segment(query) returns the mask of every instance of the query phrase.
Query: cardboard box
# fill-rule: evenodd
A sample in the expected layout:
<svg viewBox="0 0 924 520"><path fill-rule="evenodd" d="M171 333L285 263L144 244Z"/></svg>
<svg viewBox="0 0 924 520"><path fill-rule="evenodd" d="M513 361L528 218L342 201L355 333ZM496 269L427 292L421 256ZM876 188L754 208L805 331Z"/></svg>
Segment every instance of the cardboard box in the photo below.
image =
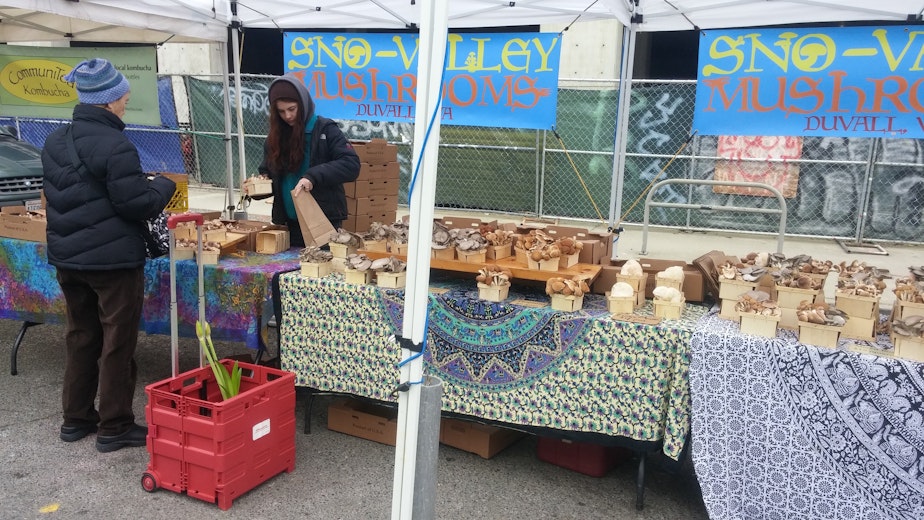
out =
<svg viewBox="0 0 924 520"><path fill-rule="evenodd" d="M342 228L347 231L358 232L362 233L368 231L373 222L379 222L387 224L395 222L397 214L396 210L386 212L373 214L359 215L350 214L341 224Z"/></svg>
<svg viewBox="0 0 924 520"><path fill-rule="evenodd" d="M266 230L258 232L256 236L256 252L264 254L276 254L288 250L290 246L290 236L288 230L280 230Z"/></svg>
<svg viewBox="0 0 924 520"><path fill-rule="evenodd" d="M383 214L397 210L397 196L372 196L370 197L356 198L348 197L346 198L348 213L353 215L374 214Z"/></svg>
<svg viewBox="0 0 924 520"><path fill-rule="evenodd" d="M385 139L376 138L366 142L351 141L352 146L358 155L361 162L373 164L383 164L397 161L397 146L393 144L389 144Z"/></svg>
<svg viewBox="0 0 924 520"><path fill-rule="evenodd" d="M332 402L328 408L328 429L358 437L394 446L396 445L397 422L397 409L379 404L344 398Z"/></svg>
<svg viewBox="0 0 924 520"><path fill-rule="evenodd" d="M371 164L362 162L360 172L357 181L380 180L397 180L401 176L398 162L391 162L383 164Z"/></svg>
<svg viewBox="0 0 924 520"><path fill-rule="evenodd" d="M359 198L377 196L384 196L397 197L399 192L399 180L391 179L386 180L378 179L376 180L359 180L343 184L346 196L353 198Z"/></svg>
<svg viewBox="0 0 924 520"><path fill-rule="evenodd" d="M492 226L496 228L498 224L496 220L489 221L485 221L475 218L448 216L440 219L441 223L450 229L463 229L468 228L479 229L482 224Z"/></svg>
<svg viewBox="0 0 924 520"><path fill-rule="evenodd" d="M43 210L31 213L27 212L25 206L5 206L0 209L0 236L22 240L43 243L47 241L45 216Z"/></svg>
<svg viewBox="0 0 924 520"><path fill-rule="evenodd" d="M638 260L642 267L644 273L648 275L644 288L644 298L653 299L653 290L657 285L656 274L671 266L679 265L684 267L684 274L683 291L685 302L701 302L705 300L703 275L696 267L681 260L642 259ZM605 260L600 273L591 288L594 294L604 294L611 289L613 284L617 282L617 277L625 260L613 261Z"/></svg>
<svg viewBox="0 0 924 520"><path fill-rule="evenodd" d="M441 418L440 443L469 452L474 453L485 459L489 459L524 436L525 433L510 429L467 421L448 418Z"/></svg>

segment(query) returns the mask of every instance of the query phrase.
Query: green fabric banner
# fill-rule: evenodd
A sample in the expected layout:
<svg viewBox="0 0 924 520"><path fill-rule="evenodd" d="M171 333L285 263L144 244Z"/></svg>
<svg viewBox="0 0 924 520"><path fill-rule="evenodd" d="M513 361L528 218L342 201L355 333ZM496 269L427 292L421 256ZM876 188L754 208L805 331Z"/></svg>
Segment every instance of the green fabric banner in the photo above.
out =
<svg viewBox="0 0 924 520"><path fill-rule="evenodd" d="M161 122L157 93L157 76L156 53L154 47L91 47L69 48L0 45L0 113L5 116L69 119L78 100L74 85L63 80L65 75L83 60L99 57L109 60L129 81L131 88L131 97L126 109L124 121L129 124L160 126Z"/></svg>

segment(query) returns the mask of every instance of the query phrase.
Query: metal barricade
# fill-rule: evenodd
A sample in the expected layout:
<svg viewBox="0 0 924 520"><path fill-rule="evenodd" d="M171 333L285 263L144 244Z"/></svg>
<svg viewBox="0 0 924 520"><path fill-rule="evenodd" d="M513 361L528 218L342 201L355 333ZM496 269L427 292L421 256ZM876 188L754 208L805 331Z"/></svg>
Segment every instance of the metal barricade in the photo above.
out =
<svg viewBox="0 0 924 520"><path fill-rule="evenodd" d="M780 214L780 222L777 252L782 253L786 226L787 208L786 202L781 192L774 187L765 183L707 180L683 179L668 179L659 182L652 186L646 197L644 209L643 238L640 254L647 254L647 244L650 208L651 206L661 207L691 209L731 211L771 214ZM714 206L688 203L652 202L653 195L661 187L670 184L682 184L715 185L734 187L748 187L764 189L774 194L780 205L780 209L731 206Z"/></svg>

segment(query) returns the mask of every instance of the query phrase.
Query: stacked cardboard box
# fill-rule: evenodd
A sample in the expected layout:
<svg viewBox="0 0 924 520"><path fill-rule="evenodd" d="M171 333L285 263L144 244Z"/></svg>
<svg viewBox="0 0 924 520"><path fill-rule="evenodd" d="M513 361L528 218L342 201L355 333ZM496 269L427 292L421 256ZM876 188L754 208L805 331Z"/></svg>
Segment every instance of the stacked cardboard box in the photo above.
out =
<svg viewBox="0 0 924 520"><path fill-rule="evenodd" d="M344 184L347 199L348 215L342 226L346 231L363 232L368 230L372 222L393 223L396 219L399 185L399 170L396 145L389 144L383 139L373 139L367 143L352 143L360 158L361 168L359 176L355 182Z"/></svg>

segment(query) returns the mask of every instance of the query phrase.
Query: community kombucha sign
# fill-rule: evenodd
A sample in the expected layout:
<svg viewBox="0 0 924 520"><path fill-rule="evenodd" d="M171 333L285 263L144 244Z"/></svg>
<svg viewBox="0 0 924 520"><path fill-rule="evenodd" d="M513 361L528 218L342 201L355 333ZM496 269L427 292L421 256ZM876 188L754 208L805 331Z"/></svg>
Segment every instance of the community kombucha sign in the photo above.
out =
<svg viewBox="0 0 924 520"><path fill-rule="evenodd" d="M448 35L442 83L442 123L456 125L549 129L555 126L559 62L561 42L559 33L464 33ZM418 34L411 33L293 33L284 34L284 70L298 75L309 89L319 113L336 119L414 122L417 79Z"/></svg>
<svg viewBox="0 0 924 520"><path fill-rule="evenodd" d="M70 119L75 105L79 102L74 84L63 79L81 61L97 57L106 58L129 80L131 95L124 119L126 123L157 126L161 125L157 88L156 52L153 47L97 48L88 47L74 48L44 47L0 45L0 113L6 116Z"/></svg>
<svg viewBox="0 0 924 520"><path fill-rule="evenodd" d="M714 135L828 136L924 138L924 26L884 26L880 27L836 27L814 28L711 30L701 32L694 120L693 128L703 134Z"/></svg>

